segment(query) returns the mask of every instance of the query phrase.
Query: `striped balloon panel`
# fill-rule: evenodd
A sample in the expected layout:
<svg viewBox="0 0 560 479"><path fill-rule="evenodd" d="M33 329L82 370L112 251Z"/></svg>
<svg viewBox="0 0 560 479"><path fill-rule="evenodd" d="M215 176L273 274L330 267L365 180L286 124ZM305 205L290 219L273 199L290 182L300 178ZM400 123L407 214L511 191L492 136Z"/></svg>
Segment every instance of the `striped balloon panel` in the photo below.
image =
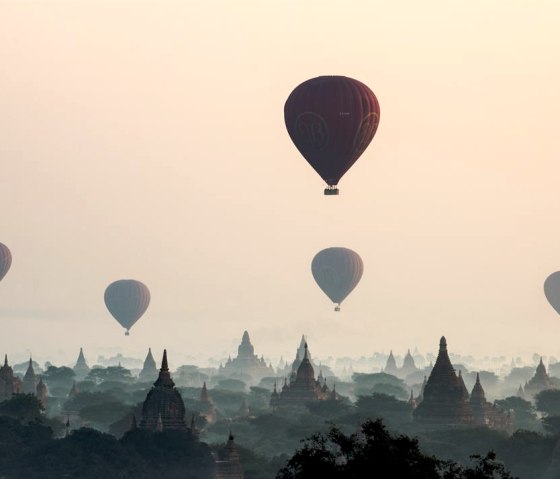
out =
<svg viewBox="0 0 560 479"><path fill-rule="evenodd" d="M284 112L285 125L292 140L299 151L326 183L332 186L337 184L340 179L363 153L373 138L378 127L380 115L379 103L373 92L364 84L354 79L342 76L321 76L304 82L294 89L285 103Z"/></svg>
<svg viewBox="0 0 560 479"><path fill-rule="evenodd" d="M124 328L128 329L132 327L140 317L144 314L148 307L150 302L150 293L146 285L136 280L119 280L110 284L105 291L104 298L106 306L109 311L113 316Z"/></svg>
<svg viewBox="0 0 560 479"><path fill-rule="evenodd" d="M8 247L1 243L0 244L0 282L4 278L11 266L12 260L12 256L10 251Z"/></svg>
<svg viewBox="0 0 560 479"><path fill-rule="evenodd" d="M311 267L313 276L318 285L329 298L335 303L341 303L358 284L363 274L363 262L359 255L354 251L347 248L337 247L331 247L323 250L316 254L312 261Z"/></svg>

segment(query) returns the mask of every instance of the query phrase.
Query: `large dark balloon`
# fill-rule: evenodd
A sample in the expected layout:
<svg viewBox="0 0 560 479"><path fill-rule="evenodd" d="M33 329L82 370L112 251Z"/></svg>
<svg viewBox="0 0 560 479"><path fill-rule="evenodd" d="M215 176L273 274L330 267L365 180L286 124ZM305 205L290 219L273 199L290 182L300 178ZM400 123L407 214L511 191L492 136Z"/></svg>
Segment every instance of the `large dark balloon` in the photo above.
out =
<svg viewBox="0 0 560 479"><path fill-rule="evenodd" d="M312 261L311 267L313 276L319 286L332 302L336 303L335 312L340 310L340 304L358 284L363 274L363 264L362 260L358 254L352 250L341 247L332 247L323 250L316 254Z"/></svg>
<svg viewBox="0 0 560 479"><path fill-rule="evenodd" d="M144 313L148 307L150 302L150 293L147 287L141 282L134 280L119 280L110 284L107 288L104 295L105 303L109 311L120 324L127 330L125 334L129 335L129 330Z"/></svg>
<svg viewBox="0 0 560 479"><path fill-rule="evenodd" d="M560 271L550 274L545 281L544 285L544 289L545 295L547 299L556 312L560 314Z"/></svg>
<svg viewBox="0 0 560 479"><path fill-rule="evenodd" d="M377 129L380 117L379 104L375 95L366 85L354 79L342 76L322 76L305 81L294 89L286 101L284 108L284 115L286 127L291 138L298 150L329 186L324 194L339 194L336 186L341 178L363 153L373 138Z"/></svg>
<svg viewBox="0 0 560 479"><path fill-rule="evenodd" d="M12 258L10 250L4 244L0 243L0 282L4 278L11 266Z"/></svg>

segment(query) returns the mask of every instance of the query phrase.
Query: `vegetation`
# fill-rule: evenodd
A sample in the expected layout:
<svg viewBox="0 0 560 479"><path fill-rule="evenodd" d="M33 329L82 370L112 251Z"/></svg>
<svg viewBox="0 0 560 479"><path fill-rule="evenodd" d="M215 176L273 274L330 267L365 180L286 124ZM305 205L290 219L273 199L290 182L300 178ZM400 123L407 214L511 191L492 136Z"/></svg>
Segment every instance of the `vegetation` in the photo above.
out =
<svg viewBox="0 0 560 479"><path fill-rule="evenodd" d="M277 479L314 479L318 477L333 479L342 478L358 478L367 475L373 477L389 477L413 479L512 479L511 475L500 462L496 461L495 452L489 452L485 456L473 455L474 466L463 466L450 461L444 461L422 453L417 440L403 435L394 436L390 434L380 420L369 421L363 424L360 432L348 436L334 426L325 434L317 433L307 440L302 448L298 450L278 474Z"/></svg>

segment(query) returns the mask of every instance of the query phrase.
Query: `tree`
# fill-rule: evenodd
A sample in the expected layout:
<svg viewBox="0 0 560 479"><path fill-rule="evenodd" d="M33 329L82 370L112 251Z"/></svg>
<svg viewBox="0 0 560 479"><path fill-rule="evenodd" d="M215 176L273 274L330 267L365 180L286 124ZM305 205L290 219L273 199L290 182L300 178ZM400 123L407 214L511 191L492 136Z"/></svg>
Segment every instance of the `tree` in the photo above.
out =
<svg viewBox="0 0 560 479"><path fill-rule="evenodd" d="M369 420L362 425L360 434L346 435L334 426L325 434L318 433L307 439L302 448L297 451L284 468L279 471L276 479L302 479L322 477L331 479L364 477L364 472L370 477L389 477L413 479L513 479L501 462L497 462L495 454L491 451L485 456L471 456L475 461L474 467L464 467L452 462L448 462L423 454L419 448L418 441L403 435L394 436L390 434L380 420L373 421Z"/></svg>
<svg viewBox="0 0 560 479"><path fill-rule="evenodd" d="M16 419L25 424L39 419L42 417L41 410L41 404L38 398L31 394L17 394L12 396L9 400L0 403L0 416L7 416Z"/></svg>
<svg viewBox="0 0 560 479"><path fill-rule="evenodd" d="M534 407L530 402L516 396L511 396L504 399L495 401L495 405L503 411L509 411L513 412L513 429L517 431L519 429L537 431L542 430L541 425L537 418Z"/></svg>
<svg viewBox="0 0 560 479"><path fill-rule="evenodd" d="M97 368L91 369L86 378L87 381L92 381L98 384L107 381L125 383L129 383L133 382L133 378L129 370L121 366L110 366L106 368Z"/></svg>
<svg viewBox="0 0 560 479"><path fill-rule="evenodd" d="M43 374L43 378L49 387L49 389L56 387L65 387L69 388L72 384L75 377L75 373L71 368L63 366L61 367L52 366L51 364Z"/></svg>
<svg viewBox="0 0 560 479"><path fill-rule="evenodd" d="M359 421L363 421L367 418L383 418L386 423L391 424L400 424L411 421L412 415L412 408L407 402L398 400L393 396L377 393L367 396L359 396L356 402L356 410Z"/></svg>
<svg viewBox="0 0 560 479"><path fill-rule="evenodd" d="M535 398L536 407L539 411L543 412L549 416L560 416L560 390L549 389L551 390L544 390L537 394Z"/></svg>

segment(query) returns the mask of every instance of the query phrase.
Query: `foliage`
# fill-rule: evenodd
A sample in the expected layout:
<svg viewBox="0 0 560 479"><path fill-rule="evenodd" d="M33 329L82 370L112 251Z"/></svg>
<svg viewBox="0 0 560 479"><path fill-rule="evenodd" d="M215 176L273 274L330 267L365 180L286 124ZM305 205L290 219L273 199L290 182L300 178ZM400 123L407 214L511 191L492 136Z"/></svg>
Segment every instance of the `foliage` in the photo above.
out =
<svg viewBox="0 0 560 479"><path fill-rule="evenodd" d="M420 451L418 441L403 435L394 436L389 433L380 420L374 421L369 420L364 423L359 434L346 435L334 426L325 434L315 434L307 440L302 448L298 450L278 474L277 479L301 479L321 477L332 479L363 477L365 470L373 476L417 479L513 479L502 464L497 462L495 454L491 452L484 456L472 456L475 462L474 467L464 467L455 463L442 461L432 456L427 456Z"/></svg>
<svg viewBox="0 0 560 479"><path fill-rule="evenodd" d="M134 380L129 370L121 366L110 366L106 368L99 368L97 367L90 370L86 378L87 381L91 381L97 384L107 381L117 382L124 383L130 383Z"/></svg>
<svg viewBox="0 0 560 479"><path fill-rule="evenodd" d="M541 411L550 416L560 416L560 390L551 389L547 390L543 390L536 395L535 400L537 410Z"/></svg>
<svg viewBox="0 0 560 479"><path fill-rule="evenodd" d="M494 404L503 411L513 411L513 429L516 430L518 429L540 431L542 429L540 423L537 418L534 407L530 402L516 396L511 396L501 400L496 400Z"/></svg>
<svg viewBox="0 0 560 479"><path fill-rule="evenodd" d="M43 379L48 385L53 387L70 386L75 377L75 373L71 368L63 366L61 367L52 366L51 364L43 374Z"/></svg>
<svg viewBox="0 0 560 479"><path fill-rule="evenodd" d="M244 392L246 389L246 385L243 381L236 379L221 379L217 384L216 388L223 390L237 392Z"/></svg>
<svg viewBox="0 0 560 479"><path fill-rule="evenodd" d="M15 419L23 423L39 420L42 416L41 411L41 404L39 400L35 395L29 394L15 394L8 400L0 402L0 416L7 416Z"/></svg>

